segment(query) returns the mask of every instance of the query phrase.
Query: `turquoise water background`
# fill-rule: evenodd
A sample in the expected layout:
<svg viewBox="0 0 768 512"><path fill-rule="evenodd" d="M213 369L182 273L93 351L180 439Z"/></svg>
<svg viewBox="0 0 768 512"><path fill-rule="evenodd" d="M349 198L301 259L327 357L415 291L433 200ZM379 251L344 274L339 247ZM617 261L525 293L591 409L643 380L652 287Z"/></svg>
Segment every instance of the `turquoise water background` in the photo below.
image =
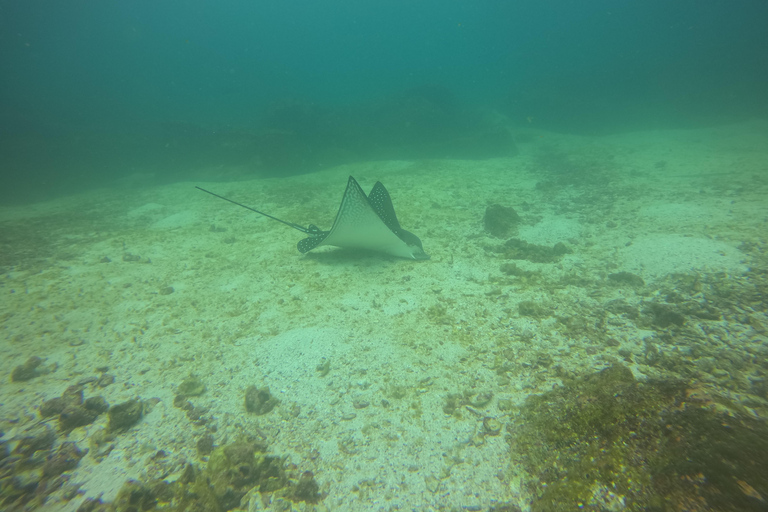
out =
<svg viewBox="0 0 768 512"><path fill-rule="evenodd" d="M281 2L79 2L0 2L0 98L3 112L0 133L3 200L23 201L110 183L119 178L147 173L164 182L189 179L192 169L221 164L243 168L238 174L253 174L253 136L266 130L288 130L303 137L291 151L313 153L333 145L333 161L305 157L255 170L267 174L296 174L355 160L409 158L403 142L376 152L350 135L363 131L369 141L396 130L408 120L380 118L393 102L429 86L431 106L466 111L490 109L514 123L570 133L607 133L638 129L692 127L764 116L768 110L768 67L766 63L768 5L758 0L731 3L712 1L579 2L547 1L295 1ZM430 123L407 138L410 145L429 145ZM300 106L304 115L275 119L276 106ZM482 149L471 157L499 156Z"/></svg>

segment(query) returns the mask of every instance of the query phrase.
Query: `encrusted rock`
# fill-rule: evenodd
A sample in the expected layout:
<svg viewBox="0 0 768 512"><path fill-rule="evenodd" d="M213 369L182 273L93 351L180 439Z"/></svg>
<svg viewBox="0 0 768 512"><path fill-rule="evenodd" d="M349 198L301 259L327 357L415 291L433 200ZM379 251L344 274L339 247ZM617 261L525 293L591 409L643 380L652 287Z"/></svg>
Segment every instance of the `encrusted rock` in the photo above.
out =
<svg viewBox="0 0 768 512"><path fill-rule="evenodd" d="M520 221L520 217L514 209L510 207L506 207L498 204L494 204L487 207L484 216L484 227L487 232L496 237L505 237L517 234L517 226Z"/></svg>
<svg viewBox="0 0 768 512"><path fill-rule="evenodd" d="M206 434L197 441L196 445L197 451L199 455L207 455L211 453L213 449L214 445L214 438L211 434Z"/></svg>
<svg viewBox="0 0 768 512"><path fill-rule="evenodd" d="M73 442L64 442L54 454L48 457L43 467L43 476L48 477L58 476L64 472L75 468L84 454Z"/></svg>
<svg viewBox="0 0 768 512"><path fill-rule="evenodd" d="M40 375L38 368L42 363L43 361L40 357L34 356L28 359L25 363L14 368L11 374L11 381L16 382L28 381Z"/></svg>
<svg viewBox="0 0 768 512"><path fill-rule="evenodd" d="M128 429L140 420L143 415L143 405L141 401L135 399L116 405L109 409L108 414L109 419L108 430L111 432Z"/></svg>
<svg viewBox="0 0 768 512"><path fill-rule="evenodd" d="M26 456L32 455L35 452L41 450L48 450L52 448L56 437L55 432L48 426L43 424L33 429L28 437L21 439L19 443L13 451L14 454L20 454Z"/></svg>
<svg viewBox="0 0 768 512"><path fill-rule="evenodd" d="M309 503L318 503L323 497L319 490L319 486L315 480L312 471L304 471L300 477L293 490L293 500L297 501L301 501Z"/></svg>
<svg viewBox="0 0 768 512"><path fill-rule="evenodd" d="M81 405L68 405L59 415L59 429L65 431L69 431L78 427L90 424L97 418L100 413L96 411L88 409Z"/></svg>
<svg viewBox="0 0 768 512"><path fill-rule="evenodd" d="M486 435L494 436L498 435L501 431L502 425L500 421L494 418L490 417L485 417L483 420L483 433Z"/></svg>
<svg viewBox="0 0 768 512"><path fill-rule="evenodd" d="M245 407L247 411L260 415L268 413L279 403L277 399L272 396L268 387L262 388L261 389L251 385L246 391L245 396Z"/></svg>

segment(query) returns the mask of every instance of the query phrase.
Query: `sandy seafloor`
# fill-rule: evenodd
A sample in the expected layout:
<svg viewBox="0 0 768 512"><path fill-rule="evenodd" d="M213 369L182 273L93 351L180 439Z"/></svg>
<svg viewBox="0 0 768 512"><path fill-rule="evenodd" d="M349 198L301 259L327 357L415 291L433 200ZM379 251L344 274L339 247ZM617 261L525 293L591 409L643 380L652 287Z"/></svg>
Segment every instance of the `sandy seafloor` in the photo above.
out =
<svg viewBox="0 0 768 512"><path fill-rule="evenodd" d="M188 182L145 188L105 189L42 203L0 209L4 243L0 278L1 430L11 442L40 421L39 405L73 385L108 372L116 381L102 389L91 382L84 387L85 397L101 395L112 405L137 397L156 404L139 423L120 435L101 463L87 454L71 472L65 489L50 496L44 510L74 510L86 496L111 500L127 479L175 475L186 461L204 465L195 443L208 432L219 447L244 435L257 436L301 471L312 471L325 497L317 510L485 510L497 503L515 503L526 509L525 477L507 433L483 435L484 416L507 423L515 411L498 403L521 405L527 396L559 385L556 367L587 374L621 360L640 380L662 371L643 363L644 340L655 332L618 312L606 312L606 304L619 299L638 307L655 296L675 273L747 282L755 268L768 269L765 253L768 212L768 122L753 122L692 131L653 131L605 137L580 137L518 129L518 156L487 161L401 161L361 163L296 177L235 182ZM349 174L368 191L378 179L389 189L402 226L420 236L431 261L412 261L324 248L303 256L296 250L299 232L193 189L196 184L296 223L330 228ZM517 238L536 244L564 243L573 251L554 263L503 260L493 249L505 242L484 232L483 215L491 203L513 207L522 217ZM701 332L725 352L766 346L766 312L740 305L752 323L725 316ZM191 374L200 377L208 391L189 399L205 420L194 422L172 404L178 385ZM242 396L249 385L267 386L281 403L267 415L247 414ZM446 414L443 409L449 394L493 393L490 404ZM33 356L43 357L46 373L26 382L10 382L11 370ZM89 437L107 424L103 414L94 423L58 436L86 450ZM611 285L606 275L623 271L643 277L643 289ZM540 274L535 282L499 271L505 262ZM581 317L599 329L563 330L563 318ZM530 300L550 311L542 316L524 316L517 305ZM82 492L68 503L61 497L75 486ZM327 376L317 369L329 360Z"/></svg>

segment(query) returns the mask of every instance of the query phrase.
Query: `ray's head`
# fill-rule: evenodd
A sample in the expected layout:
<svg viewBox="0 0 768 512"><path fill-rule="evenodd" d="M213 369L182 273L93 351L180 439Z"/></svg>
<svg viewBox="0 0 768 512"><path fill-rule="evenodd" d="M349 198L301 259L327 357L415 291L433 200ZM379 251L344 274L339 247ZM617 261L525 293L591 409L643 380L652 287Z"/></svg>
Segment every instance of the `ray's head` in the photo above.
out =
<svg viewBox="0 0 768 512"><path fill-rule="evenodd" d="M418 236L408 231L400 229L399 237L405 242L409 254L403 256L418 260L427 260L431 258L424 250L422 243Z"/></svg>

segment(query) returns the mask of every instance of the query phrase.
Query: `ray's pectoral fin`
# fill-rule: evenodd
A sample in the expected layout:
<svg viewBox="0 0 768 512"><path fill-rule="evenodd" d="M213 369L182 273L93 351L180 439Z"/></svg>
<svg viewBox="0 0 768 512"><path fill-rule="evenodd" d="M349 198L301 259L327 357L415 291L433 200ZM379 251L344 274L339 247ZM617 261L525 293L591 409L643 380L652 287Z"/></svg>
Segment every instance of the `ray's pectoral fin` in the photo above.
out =
<svg viewBox="0 0 768 512"><path fill-rule="evenodd" d="M391 230L410 248L412 259L430 259L430 256L424 252L422 243L418 236L406 230L401 227L397 218L391 198L387 190L382 183L377 181L368 196L368 200L372 207L387 226Z"/></svg>
<svg viewBox="0 0 768 512"><path fill-rule="evenodd" d="M397 218L391 198L387 190L381 182L377 181L368 196L368 201L373 209L389 229L393 231L402 229Z"/></svg>
<svg viewBox="0 0 768 512"><path fill-rule="evenodd" d="M313 224L310 224L307 232L310 236L299 241L297 245L298 250L303 254L304 254L321 245L330 232L321 230Z"/></svg>

